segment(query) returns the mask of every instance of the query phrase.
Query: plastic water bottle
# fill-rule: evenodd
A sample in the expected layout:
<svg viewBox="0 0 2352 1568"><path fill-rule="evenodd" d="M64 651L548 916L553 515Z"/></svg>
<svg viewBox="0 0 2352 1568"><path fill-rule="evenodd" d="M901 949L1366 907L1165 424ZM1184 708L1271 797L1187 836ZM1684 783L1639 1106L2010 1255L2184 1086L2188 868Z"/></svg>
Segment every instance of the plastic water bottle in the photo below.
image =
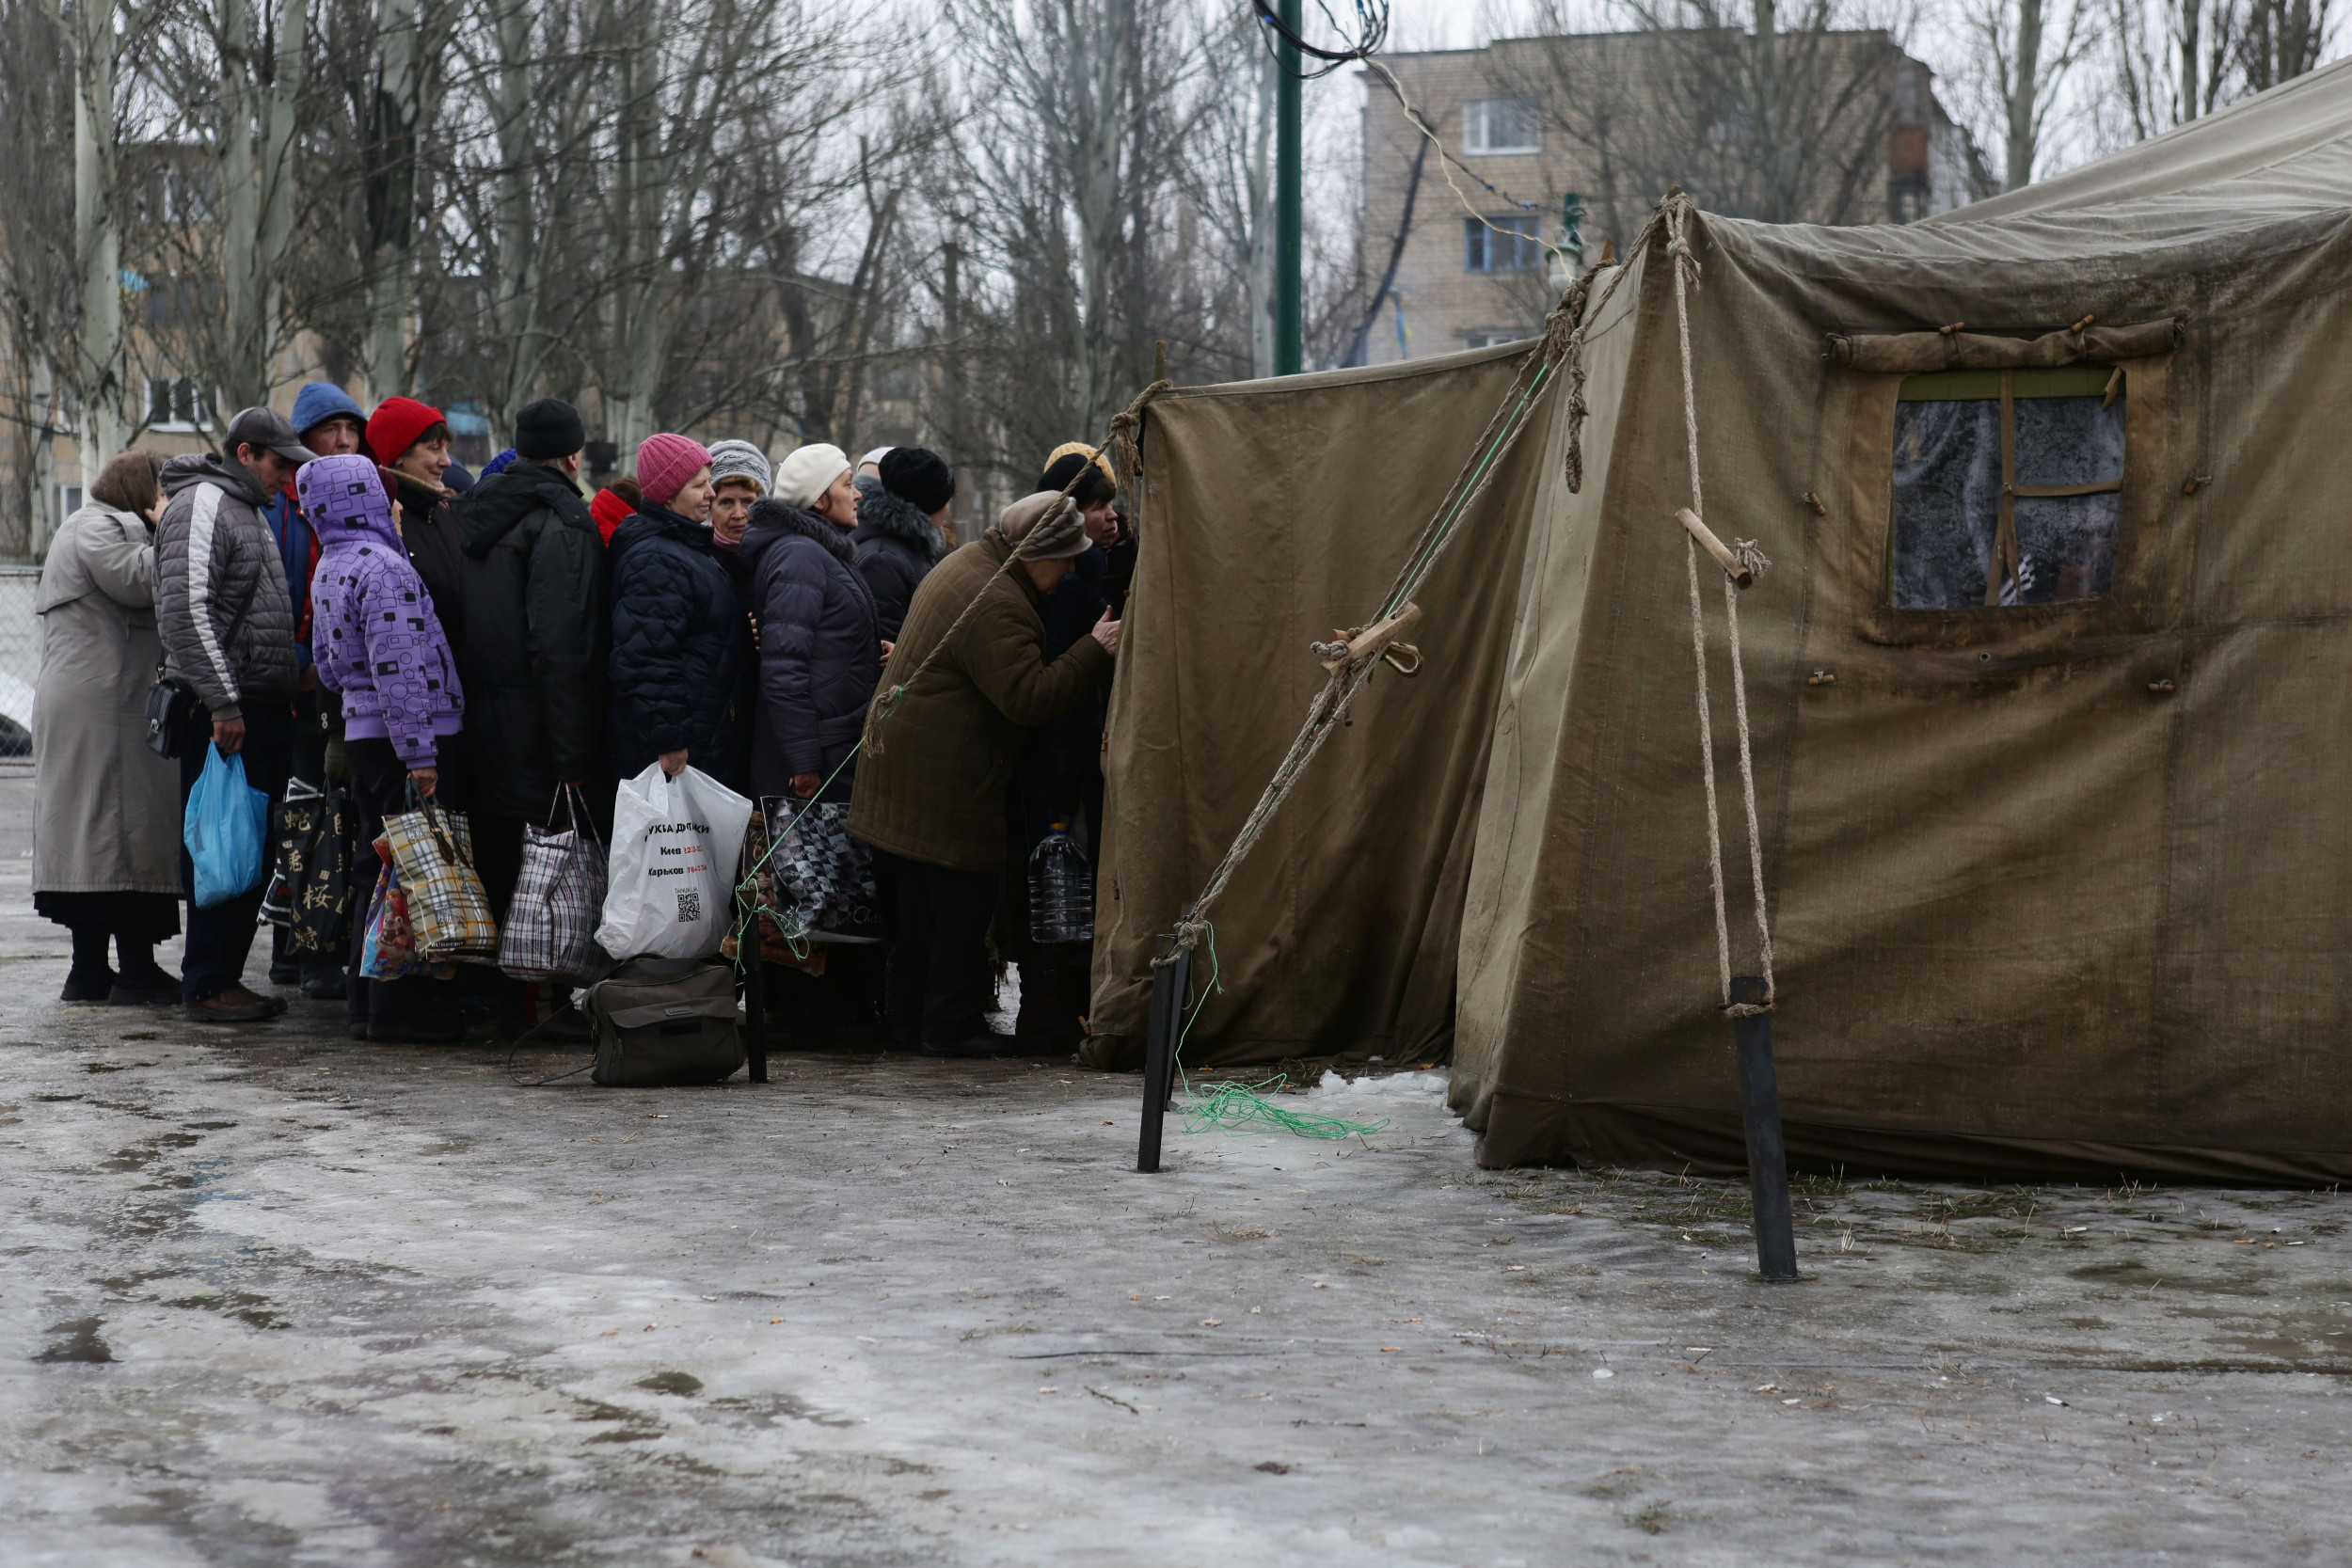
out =
<svg viewBox="0 0 2352 1568"><path fill-rule="evenodd" d="M1029 860L1029 895L1031 941L1041 943L1089 942L1093 937L1093 877L1087 857L1063 822L1056 822L1034 848Z"/></svg>

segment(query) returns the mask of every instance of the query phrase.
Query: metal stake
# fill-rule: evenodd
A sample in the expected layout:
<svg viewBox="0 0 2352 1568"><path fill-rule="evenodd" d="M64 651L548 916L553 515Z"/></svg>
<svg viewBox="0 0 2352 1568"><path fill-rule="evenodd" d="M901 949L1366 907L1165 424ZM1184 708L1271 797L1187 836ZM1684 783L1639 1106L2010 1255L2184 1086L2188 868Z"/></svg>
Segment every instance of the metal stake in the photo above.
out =
<svg viewBox="0 0 2352 1568"><path fill-rule="evenodd" d="M764 1034L764 982L759 915L755 906L738 928L738 956L744 965L744 996L746 1010L746 1044L750 1083L768 1083L768 1068Z"/></svg>
<svg viewBox="0 0 2352 1568"><path fill-rule="evenodd" d="M1189 988L1192 949L1179 948L1172 934L1157 938L1152 993L1146 1043L1145 1082L1140 1128L1137 1171L1152 1174L1160 1170L1164 1117L1170 1100L1177 1045Z"/></svg>
<svg viewBox="0 0 2352 1568"><path fill-rule="evenodd" d="M1772 1013L1760 1012L1733 1019L1739 1083L1752 1196L1753 1222L1760 1275L1766 1282L1792 1282L1798 1279L1787 1163L1772 1042ZM1731 992L1735 1004L1760 1004L1767 997L1762 978L1743 976L1733 979Z"/></svg>

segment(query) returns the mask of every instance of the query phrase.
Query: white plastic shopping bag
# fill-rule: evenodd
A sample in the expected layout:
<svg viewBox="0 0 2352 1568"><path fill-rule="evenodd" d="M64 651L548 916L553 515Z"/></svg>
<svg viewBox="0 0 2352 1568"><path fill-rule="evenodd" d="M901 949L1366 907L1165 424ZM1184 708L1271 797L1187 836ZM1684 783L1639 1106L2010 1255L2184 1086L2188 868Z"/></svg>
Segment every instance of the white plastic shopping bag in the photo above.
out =
<svg viewBox="0 0 2352 1568"><path fill-rule="evenodd" d="M616 961L642 956L698 959L715 954L731 925L733 885L753 802L690 766L670 779L657 763L618 786L610 851L609 882L595 940Z"/></svg>

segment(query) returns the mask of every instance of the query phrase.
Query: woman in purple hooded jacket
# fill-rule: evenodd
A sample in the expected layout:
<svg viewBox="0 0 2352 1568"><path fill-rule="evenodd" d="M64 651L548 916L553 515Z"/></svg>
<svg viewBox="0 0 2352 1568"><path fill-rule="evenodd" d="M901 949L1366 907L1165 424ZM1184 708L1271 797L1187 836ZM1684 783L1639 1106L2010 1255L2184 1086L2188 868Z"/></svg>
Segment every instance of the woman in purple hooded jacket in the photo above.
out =
<svg viewBox="0 0 2352 1568"><path fill-rule="evenodd" d="M322 549L312 585L312 652L320 680L342 696L346 750L369 840L380 835L383 816L405 809L411 788L448 810L462 807L461 792L450 769L458 749L445 744L461 727L464 695L434 602L405 550L389 499L372 459L355 454L323 458L304 466L295 482L304 515L318 531ZM414 978L351 985L347 992L353 1037L373 1042L449 1043L463 1037L464 1024L447 983ZM368 911L355 919L354 976ZM364 855L356 872L373 886L373 866Z"/></svg>

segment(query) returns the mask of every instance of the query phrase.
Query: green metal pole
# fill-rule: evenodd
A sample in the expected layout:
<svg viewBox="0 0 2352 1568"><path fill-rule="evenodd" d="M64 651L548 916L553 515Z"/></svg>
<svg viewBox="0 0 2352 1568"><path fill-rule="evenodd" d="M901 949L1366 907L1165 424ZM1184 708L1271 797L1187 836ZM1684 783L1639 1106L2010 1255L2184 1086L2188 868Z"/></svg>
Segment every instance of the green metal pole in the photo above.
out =
<svg viewBox="0 0 2352 1568"><path fill-rule="evenodd" d="M1297 50L1286 40L1278 43L1279 69L1278 79L1275 268L1275 373L1296 374L1303 369L1302 200L1301 59ZM1302 0L1280 0L1279 12L1284 24L1295 37L1302 27Z"/></svg>

